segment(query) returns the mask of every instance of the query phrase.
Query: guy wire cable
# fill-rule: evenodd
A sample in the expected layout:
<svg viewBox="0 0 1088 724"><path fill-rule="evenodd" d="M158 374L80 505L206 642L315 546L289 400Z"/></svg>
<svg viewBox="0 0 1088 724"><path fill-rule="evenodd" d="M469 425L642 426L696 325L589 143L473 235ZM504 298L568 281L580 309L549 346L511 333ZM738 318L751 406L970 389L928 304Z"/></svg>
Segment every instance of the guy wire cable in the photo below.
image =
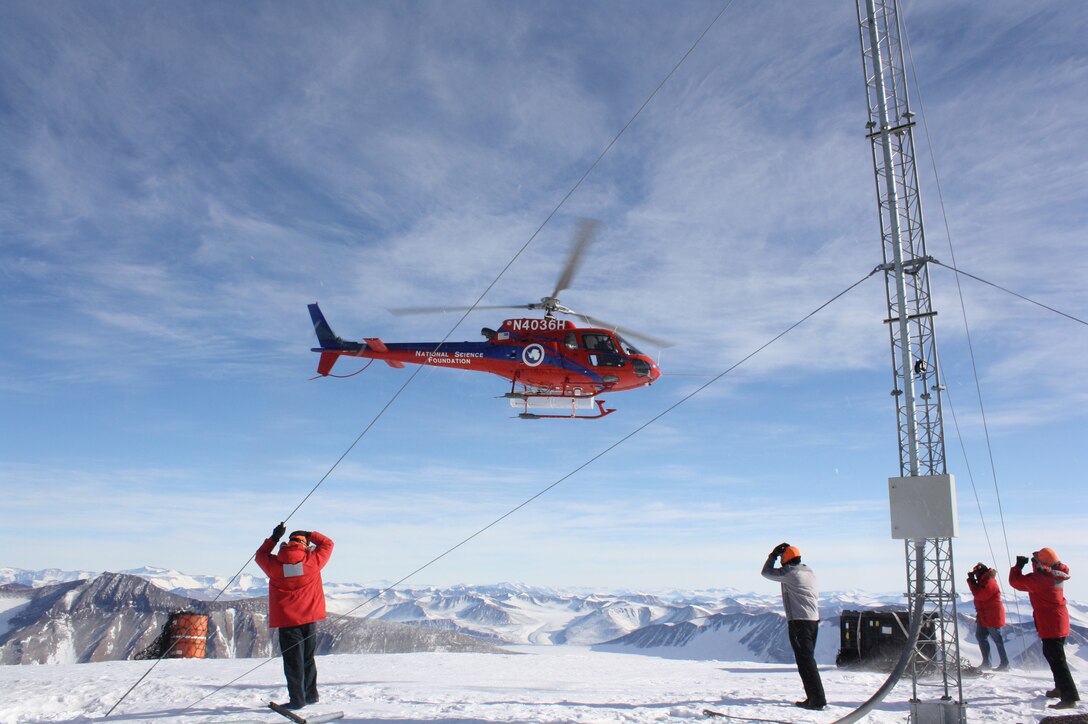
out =
<svg viewBox="0 0 1088 724"><path fill-rule="evenodd" d="M959 275L964 275L1021 299L1079 323L1088 325L1085 321L1001 286L931 258L932 263L952 271L956 277L957 287L960 291L961 309L964 314L964 324L967 329L966 315L962 292L959 282ZM981 392L977 372L974 367L974 359L972 350L972 368L979 397L979 401L991 467L994 468L993 452L990 446L985 411L981 409ZM1008 537L1001 505L1000 491L998 491L995 471L995 488L1000 516L1000 522L1005 542L1006 564L1011 567L1011 555L1009 547ZM1023 620L1019 605L1020 599L1019 592L1013 588L1010 593L1002 586L1002 598L1006 600L1011 596L1018 620ZM1028 648L1028 644L1023 642L1023 637L1017 637L1022 644L1021 654ZM953 419L956 423L957 434L960 434L954 411L952 409ZM961 435L960 442L966 460L966 452ZM968 328L967 333L968 344L970 349L970 334ZM980 517L982 514L981 502L979 503ZM985 531L986 523L983 517L983 526ZM991 556L996 560L991 547ZM986 537L989 546L989 536L987 532ZM972 487L974 487L974 480L972 475ZM968 462L968 471L970 476L970 467ZM975 495L978 502L977 489Z"/></svg>
<svg viewBox="0 0 1088 724"><path fill-rule="evenodd" d="M1006 557L1006 565L1011 566L1011 553L994 457L983 400L962 286L957 274L955 278L959 303L983 429L985 443L993 481ZM950 255L955 265L955 252L939 173L936 162L934 144L929 132L924 100L914 61L907 25L904 21L903 26L904 42L917 97L921 126L925 135L946 239ZM977 487L967 457L967 451L949 395L949 406L960 442L987 543L996 565L997 559L993 552ZM1019 596L1014 588L1010 594L1001 586L1002 601L1008 601L1011 596L1018 620L1022 619Z"/></svg>
<svg viewBox="0 0 1088 724"><path fill-rule="evenodd" d="M850 724L864 717L882 701L898 682L914 654L913 650L920 631L923 618L924 594L919 594L914 604L911 631L908 637L908 641L897 663L885 683L865 702L848 715L837 720L834 724ZM903 42L910 60L911 72L914 77L915 87L919 102L919 109L922 120L922 126L925 131L935 178L950 251L954 256L946 213L934 156L932 142L929 136L917 75L914 69L913 57L909 40L908 25L905 18L901 13L901 26L903 34ZM982 400L973 350L970 340L970 336L962 293L957 280L957 287L960 291L960 304L963 315L973 371L981 409ZM1000 499L992 451L987 430L986 438L999 506L1000 511ZM1000 515L1006 546L1006 555L1009 555L1008 540L1003 511ZM923 590L921 575L922 566L917 566L918 591ZM982 414L985 430L985 413L983 409ZM974 479L971 475L972 484L974 488ZM1017 603L1017 616L1020 610ZM974 493L978 499L977 488Z"/></svg>
<svg viewBox="0 0 1088 724"><path fill-rule="evenodd" d="M957 274L956 285L969 356L979 407L998 509L999 520L1005 545L1006 562L1011 568L1011 554L996 468L981 389L962 287ZM918 102L922 128L926 138L945 234L953 264L955 265L955 254L939 172L936 163L934 145L929 131L923 96L915 65L906 21L903 26L903 37ZM1022 619L1019 604L1019 597L1014 589L1012 598L1018 619ZM977 502L979 496L968 464L969 474ZM1002 586L1002 598L1007 600L1007 594ZM961 447L966 460L966 452L961 438ZM982 507L979 501L979 512L982 517ZM958 420L956 422L957 434L959 434ZM989 537L987 531L986 538L989 547ZM985 531L985 521L983 517L983 525ZM953 419L956 420L953 409Z"/></svg>
<svg viewBox="0 0 1088 724"><path fill-rule="evenodd" d="M535 231L473 303L454 324L442 340L435 346L436 351L443 345L533 242L544 228L577 190L639 116L692 53L735 0L727 0L691 45L635 112L566 194L560 200ZM389 408L392 404L423 369L422 365L416 369L330 468L283 521L289 520L316 491ZM106 713L107 718L125 698L147 677L160 661L161 656ZM216 595L212 602L216 601L240 575L253 559L252 554L245 564Z"/></svg>
<svg viewBox="0 0 1088 724"><path fill-rule="evenodd" d="M971 466L964 439L952 401L950 391L945 389L941 398L947 401L952 418L957 438L971 485L973 496L975 500L983 530L986 546L989 551L991 559L997 561L990 536L987 523ZM944 379L943 365L938 362L938 368L941 379Z"/></svg>
<svg viewBox="0 0 1088 724"><path fill-rule="evenodd" d="M1035 305L1088 327L1088 321L1050 306L1000 285L969 273L960 269L955 266L955 260L953 255L953 265L945 264L933 258L931 262L937 265L948 269L957 275L963 275Z"/></svg>
<svg viewBox="0 0 1088 724"><path fill-rule="evenodd" d="M943 395L943 399L947 400L963 459L971 485L972 490L990 557L994 561L995 567L998 561L989 532L986 516L984 512L968 454L966 445L952 401L950 391L946 389ZM1007 589L1002 585L1001 590L1001 597L1007 608L1010 597L1018 619L1022 618L1019 603L1019 598L1015 589ZM1004 529L1003 520L999 520L1006 545L1006 555L1008 555L1007 535ZM944 378L943 367L939 364L939 371L942 379ZM1026 645L1021 648L1021 654L1027 649ZM1005 642L1011 644L1006 637Z"/></svg>
<svg viewBox="0 0 1088 724"><path fill-rule="evenodd" d="M935 158L934 147L929 131L920 84L915 67L907 26L904 21L903 26L904 41L917 94L922 125L926 138L946 236L953 266L946 265L932 258L928 260L955 272L957 289L972 369L975 382L998 506L1000 522L1005 543L1006 563L1011 565L1011 556L993 455L972 342L959 275L964 275L1084 325L1088 322L978 277L956 269L955 255L942 188ZM966 462L985 531L986 525L970 465ZM949 402L965 459L967 458L955 413L949 396ZM1022 620L1019 608L1019 596L1014 589L1012 595L1018 619ZM987 544L996 563L988 533L986 532ZM1002 592L1003 598L1008 596L1003 587Z"/></svg>
<svg viewBox="0 0 1088 724"><path fill-rule="evenodd" d="M421 364L415 368L411 374L364 429L295 507L282 522L286 523L314 493L339 465L359 442L384 414L423 368ZM138 685L143 682L165 657L166 651L156 659L148 669L110 708L104 716L109 717L112 713ZM216 602L254 559L256 553L252 553L243 566L231 577L210 603Z"/></svg>
<svg viewBox="0 0 1088 724"><path fill-rule="evenodd" d="M455 551L572 477L694 397L781 339L808 320L882 270L879 265L866 275L839 292L728 368L652 417L564 475L494 520L356 606L343 614L338 615L331 623L337 623L399 585ZM185 707L182 711L186 711L205 699L230 686L275 659L270 657Z"/></svg>

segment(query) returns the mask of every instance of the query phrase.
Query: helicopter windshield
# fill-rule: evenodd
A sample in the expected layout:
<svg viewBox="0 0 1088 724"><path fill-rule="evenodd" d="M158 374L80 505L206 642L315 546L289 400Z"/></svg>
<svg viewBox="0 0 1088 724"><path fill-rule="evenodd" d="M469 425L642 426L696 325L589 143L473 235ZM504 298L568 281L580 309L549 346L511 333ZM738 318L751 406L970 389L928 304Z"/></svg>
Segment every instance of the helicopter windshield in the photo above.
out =
<svg viewBox="0 0 1088 724"><path fill-rule="evenodd" d="M610 335L598 333L585 333L583 336L583 344L586 350L616 354L618 351Z"/></svg>
<svg viewBox="0 0 1088 724"><path fill-rule="evenodd" d="M643 353L619 334L614 335L624 352L628 355L643 355Z"/></svg>

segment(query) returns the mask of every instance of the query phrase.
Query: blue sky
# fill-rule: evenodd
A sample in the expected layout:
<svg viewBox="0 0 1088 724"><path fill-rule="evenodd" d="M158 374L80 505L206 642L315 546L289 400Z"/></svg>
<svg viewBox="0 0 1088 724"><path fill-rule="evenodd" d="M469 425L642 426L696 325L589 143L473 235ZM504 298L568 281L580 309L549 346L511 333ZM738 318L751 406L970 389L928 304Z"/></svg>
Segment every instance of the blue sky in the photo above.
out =
<svg viewBox="0 0 1088 724"><path fill-rule="evenodd" d="M0 494L18 540L3 565L114 570L149 564L208 574L234 574L275 523L289 513L396 394L410 372L376 364L352 379L311 381L317 362L306 304L318 300L338 335L401 341L474 340L503 313L476 311L455 331L456 315L394 318L386 307L474 303L719 12L720 3L605 2L305 3L6 3L0 11L0 182L0 339ZM339 545L325 578L340 581L397 580L570 472L555 489L411 580L414 585L510 581L605 588L767 587L757 574L766 551L784 539L799 545L827 589L902 590L903 544L890 539L886 479L899 471L883 283L876 275L801 327L587 466L579 468L858 280L882 261L854 4L736 1L482 302L525 303L550 293L579 217L601 219L600 234L564 303L676 343L656 356L666 374L654 387L606 398L619 412L597 423L512 420L500 378L441 369L423 369L288 524L327 532ZM947 3L906 2L905 13L922 98L918 147L930 254L971 273L1083 319L1088 313L1088 161L1081 138L1088 107L1088 7L1079 4ZM953 410L946 409L948 461L960 489L959 569L1013 555L1052 545L1073 568L1070 595L1088 598L1086 327L966 278L962 306L952 273L932 270L938 341ZM963 320L969 323L991 447L987 448Z"/></svg>

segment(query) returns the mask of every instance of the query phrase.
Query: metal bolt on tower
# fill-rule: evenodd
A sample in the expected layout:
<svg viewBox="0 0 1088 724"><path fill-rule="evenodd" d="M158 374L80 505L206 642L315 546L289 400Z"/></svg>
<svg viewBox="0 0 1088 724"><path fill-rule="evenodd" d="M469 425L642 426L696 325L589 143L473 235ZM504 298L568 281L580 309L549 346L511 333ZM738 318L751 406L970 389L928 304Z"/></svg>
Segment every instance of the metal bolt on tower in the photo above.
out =
<svg viewBox="0 0 1088 724"><path fill-rule="evenodd" d="M894 372L892 395L896 405L899 437L900 477L889 481L893 536L905 540L908 593L914 617L923 617L911 664L913 690L911 722L957 724L967 721L963 703L957 626L952 541L957 526L954 483L946 468L937 353L921 207L914 152L913 119L909 106L897 0L856 0L869 113L867 127L872 149L882 239L890 337ZM919 692L930 687L940 692L936 702L925 702ZM933 520L934 499L946 514Z"/></svg>

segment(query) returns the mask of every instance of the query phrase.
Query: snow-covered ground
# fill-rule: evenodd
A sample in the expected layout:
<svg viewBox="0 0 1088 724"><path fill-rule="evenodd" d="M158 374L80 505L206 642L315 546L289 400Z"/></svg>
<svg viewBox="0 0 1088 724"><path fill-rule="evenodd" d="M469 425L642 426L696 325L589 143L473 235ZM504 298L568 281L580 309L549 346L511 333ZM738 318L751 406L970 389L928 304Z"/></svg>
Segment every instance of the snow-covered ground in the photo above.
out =
<svg viewBox="0 0 1088 724"><path fill-rule="evenodd" d="M662 659L647 656L597 652L574 646L511 647L511 654L423 654L325 656L318 659L321 703L302 711L303 716L343 710L346 722L658 722L702 719L702 710L708 707L737 716L794 723L830 723L856 708L883 683L883 675L821 667L830 706L823 712L807 712L790 705L802 695L796 670L791 665ZM286 720L264 708L265 701L286 699L279 660L163 660L117 709L107 722L185 721L283 724ZM0 709L1 722L84 722L98 720L151 666L144 660L92 664L0 667L0 686L5 703ZM1035 670L964 679L970 722L1036 722L1048 712L1041 693L1053 685L1048 671ZM905 680L865 722L905 722L909 713L910 683ZM942 692L922 690L922 701L936 701ZM1078 683L1085 689L1081 670L1074 670Z"/></svg>

